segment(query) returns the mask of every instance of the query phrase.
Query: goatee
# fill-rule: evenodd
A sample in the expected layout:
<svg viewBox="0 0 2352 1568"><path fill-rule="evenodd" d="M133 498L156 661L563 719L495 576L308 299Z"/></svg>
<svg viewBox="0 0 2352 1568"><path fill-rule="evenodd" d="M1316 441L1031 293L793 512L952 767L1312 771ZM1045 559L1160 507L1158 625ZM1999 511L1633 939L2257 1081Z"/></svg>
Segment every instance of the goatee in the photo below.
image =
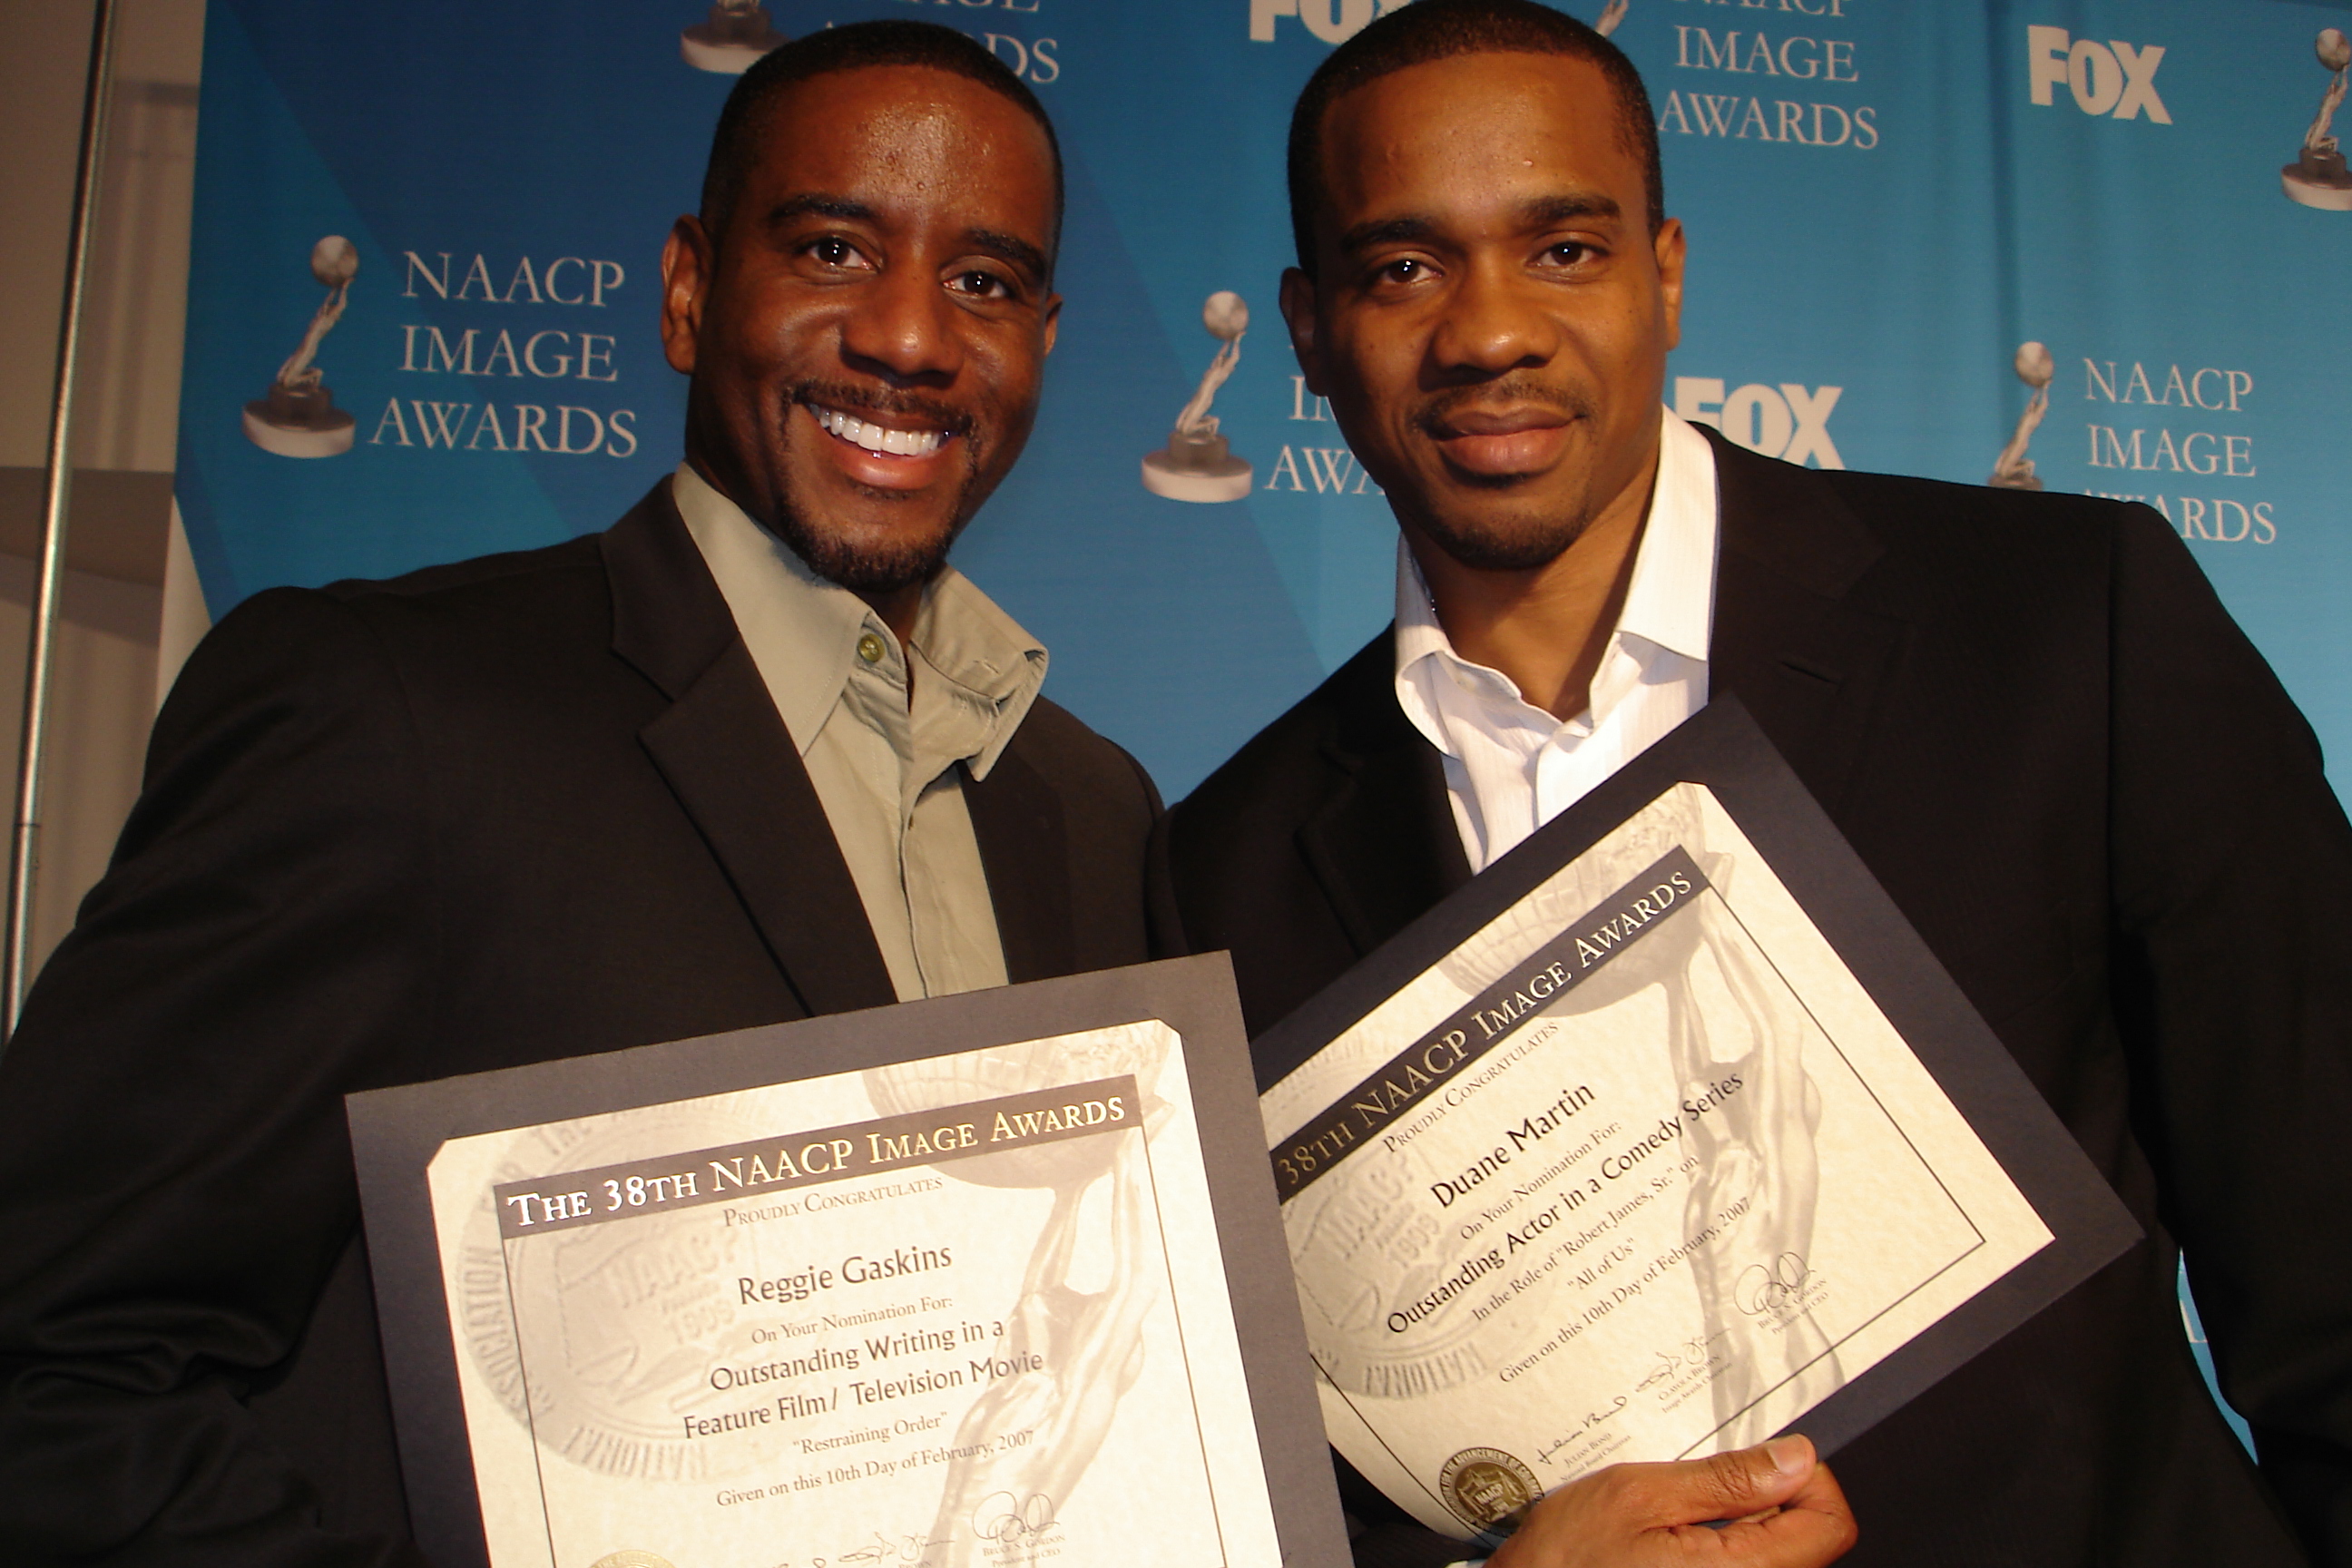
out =
<svg viewBox="0 0 2352 1568"><path fill-rule="evenodd" d="M919 395L883 392L856 385L807 382L790 388L788 402L860 414L914 416L959 440L963 449L965 475L954 505L939 522L918 532L893 531L883 539L856 542L811 522L812 510L787 489L781 497L772 529L818 576L861 595L887 595L928 582L944 566L953 542L978 507L979 453L973 419L965 412ZM872 491L886 502L906 500L886 491Z"/></svg>

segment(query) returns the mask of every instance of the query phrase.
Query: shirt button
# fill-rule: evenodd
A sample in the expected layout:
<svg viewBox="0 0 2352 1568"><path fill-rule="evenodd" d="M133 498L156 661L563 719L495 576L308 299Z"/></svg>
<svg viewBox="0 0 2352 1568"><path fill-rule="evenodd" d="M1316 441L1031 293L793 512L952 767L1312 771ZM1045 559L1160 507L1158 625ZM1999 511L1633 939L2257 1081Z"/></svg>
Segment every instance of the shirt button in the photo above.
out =
<svg viewBox="0 0 2352 1568"><path fill-rule="evenodd" d="M884 644L879 637L869 631L861 636L856 644L856 651L859 658L869 666L877 664L882 660L885 651Z"/></svg>

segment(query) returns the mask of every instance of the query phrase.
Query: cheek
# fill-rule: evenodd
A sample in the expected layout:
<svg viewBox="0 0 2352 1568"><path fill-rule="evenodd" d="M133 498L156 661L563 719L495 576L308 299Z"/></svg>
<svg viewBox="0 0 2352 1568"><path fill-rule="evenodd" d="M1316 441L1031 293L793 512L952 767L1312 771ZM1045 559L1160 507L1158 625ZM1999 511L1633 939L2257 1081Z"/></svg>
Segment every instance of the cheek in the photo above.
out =
<svg viewBox="0 0 2352 1568"><path fill-rule="evenodd" d="M970 350L969 366L979 374L980 384L985 389L981 399L1001 426L1008 428L1024 427L1034 419L1043 383L1043 363L1029 342L1005 343L981 342Z"/></svg>
<svg viewBox="0 0 2352 1568"><path fill-rule="evenodd" d="M1358 378L1365 400L1376 404L1379 416L1387 424L1402 425L1419 400L1419 381L1423 360L1418 345L1388 344L1372 346L1358 363Z"/></svg>
<svg viewBox="0 0 2352 1568"><path fill-rule="evenodd" d="M819 346L837 335L837 326L825 311L811 309L793 310L777 301L754 298L741 301L741 309L728 318L724 333L725 352L729 362L745 375L757 375L796 367L807 361Z"/></svg>
<svg viewBox="0 0 2352 1568"><path fill-rule="evenodd" d="M1374 439L1384 439L1387 429L1402 427L1408 420L1415 395L1415 360L1409 354L1374 343L1353 342L1341 345L1327 363L1331 374L1328 400L1335 412L1344 414L1350 424L1366 431Z"/></svg>

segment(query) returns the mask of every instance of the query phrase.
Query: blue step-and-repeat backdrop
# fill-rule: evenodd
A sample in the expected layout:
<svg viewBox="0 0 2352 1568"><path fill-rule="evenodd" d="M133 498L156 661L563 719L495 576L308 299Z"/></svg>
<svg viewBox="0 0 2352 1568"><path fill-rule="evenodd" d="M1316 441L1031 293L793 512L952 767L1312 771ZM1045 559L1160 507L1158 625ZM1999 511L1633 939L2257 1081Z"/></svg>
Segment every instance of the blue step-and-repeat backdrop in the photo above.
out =
<svg viewBox="0 0 2352 1568"><path fill-rule="evenodd" d="M1668 384L1679 410L1790 460L1987 481L2048 380L2022 458L2048 488L2143 498L2169 516L2337 755L2352 754L2352 647L2332 613L2352 583L2352 442L2332 430L2352 368L2352 315L2324 287L2352 247L2352 185L2319 115L2343 88L2318 41L2346 10L2270 0L1628 0L1613 35L1645 71L1659 110L1669 204L1692 235L1686 331ZM209 11L178 498L214 615L264 586L377 574L601 529L677 461L683 390L656 340L658 249L674 215L693 205L711 121L732 79L688 63L707 14L692 0L587 0L551 9L425 0L383 7L215 0ZM1280 168L1288 106L1309 70L1382 0L769 0L772 25L788 35L870 16L928 16L979 36L1034 87L1059 124L1070 163L1063 332L1030 454L960 547L959 563L1053 648L1053 695L1140 756L1173 799L1386 623L1395 538L1384 507L1291 364L1273 303L1288 242ZM1214 409L1252 478L1239 500L1198 505L1148 493L1139 475L1216 351L1202 306L1215 290L1238 292L1255 313ZM308 461L285 452L338 444L310 410L270 410L267 394L343 270L356 268L310 365L350 425L347 451Z"/></svg>
<svg viewBox="0 0 2352 1568"><path fill-rule="evenodd" d="M2352 754L2352 650L2331 610L2352 585L2352 439L2330 431L2352 369L2352 313L2323 287L2352 249L2352 186L2332 131L2351 53L2345 6L2238 0L1611 0L1609 19L1656 99L1669 201L1692 239L1685 341L1668 371L1671 402L1745 445L1796 461L2137 498L2167 514L2337 755ZM658 251L673 216L693 205L711 123L729 86L723 29L696 0L580 0L560 7L211 0L177 496L214 615L265 586L379 574L603 528L676 462L684 391L656 340ZM1059 126L1070 164L1060 341L1029 456L959 547L959 563L1053 649L1052 694L1141 757L1174 799L1389 619L1394 534L1382 502L1290 363L1273 304L1288 248L1281 162L1290 100L1328 49L1396 0L768 0L768 23L786 35L872 16L929 17L975 35L1034 86ZM1214 409L1250 479L1234 500L1190 503L1147 491L1140 474L1216 351L1202 303L1228 289L1255 313Z"/></svg>

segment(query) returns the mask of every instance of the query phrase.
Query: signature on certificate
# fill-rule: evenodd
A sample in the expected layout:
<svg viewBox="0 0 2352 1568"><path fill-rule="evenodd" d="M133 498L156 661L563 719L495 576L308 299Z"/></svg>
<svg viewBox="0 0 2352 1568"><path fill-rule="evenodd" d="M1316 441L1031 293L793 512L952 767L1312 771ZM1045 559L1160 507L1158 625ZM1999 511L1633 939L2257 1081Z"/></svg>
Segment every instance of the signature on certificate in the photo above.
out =
<svg viewBox="0 0 2352 1568"><path fill-rule="evenodd" d="M922 1562L930 1548L940 1543L911 1533L893 1539L875 1531L868 1542L841 1552L838 1560L841 1563L856 1565L860 1568L879 1568L883 1564L897 1563L917 1563ZM820 1558L817 1568L823 1568Z"/></svg>
<svg viewBox="0 0 2352 1568"><path fill-rule="evenodd" d="M1045 1494L1033 1492L1022 1498L1010 1491L1000 1491L984 1498L971 1518L974 1531L978 1538L1009 1543L1049 1529L1055 1521L1055 1504Z"/></svg>
<svg viewBox="0 0 2352 1568"><path fill-rule="evenodd" d="M1734 1303L1742 1313L1756 1317L1779 1314L1799 1307L1806 1286L1814 1278L1802 1255L1784 1251L1768 1264L1751 1265L1742 1272L1735 1284Z"/></svg>
<svg viewBox="0 0 2352 1568"><path fill-rule="evenodd" d="M1658 1352L1658 1362L1636 1386L1635 1393L1646 1392L1654 1385L1688 1372L1712 1371L1720 1362L1721 1354L1717 1343L1727 1336L1727 1331L1719 1331L1715 1333L1686 1341L1675 1350Z"/></svg>

